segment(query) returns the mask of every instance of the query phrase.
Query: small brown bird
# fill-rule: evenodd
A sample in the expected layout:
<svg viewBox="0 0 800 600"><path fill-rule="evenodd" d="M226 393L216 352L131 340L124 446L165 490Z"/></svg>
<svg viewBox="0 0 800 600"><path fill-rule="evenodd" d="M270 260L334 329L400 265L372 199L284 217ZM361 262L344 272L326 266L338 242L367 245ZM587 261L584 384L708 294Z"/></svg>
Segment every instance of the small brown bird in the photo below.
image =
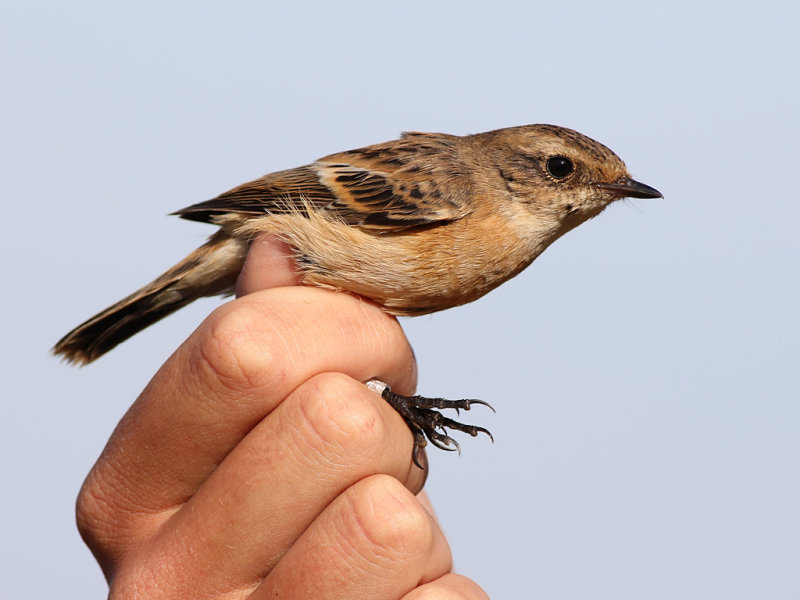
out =
<svg viewBox="0 0 800 600"><path fill-rule="evenodd" d="M373 300L393 315L420 315L471 302L520 272L561 235L600 213L609 204L622 197L661 198L660 192L631 178L622 160L605 146L573 130L551 125L529 125L464 136L430 133L405 133L400 139L328 156L306 166L269 174L208 200L173 213L187 219L220 225L209 241L148 285L96 315L67 334L53 348L54 353L79 364L88 364L142 329L200 297L231 294L252 240L261 233L276 234L291 247L304 284L351 292ZM427 435L436 446L457 449L454 439L435 431L446 426L474 434L484 429L460 424L443 417L431 408L468 408L475 400L451 401L400 396L384 388L383 395L406 418L421 448Z"/></svg>

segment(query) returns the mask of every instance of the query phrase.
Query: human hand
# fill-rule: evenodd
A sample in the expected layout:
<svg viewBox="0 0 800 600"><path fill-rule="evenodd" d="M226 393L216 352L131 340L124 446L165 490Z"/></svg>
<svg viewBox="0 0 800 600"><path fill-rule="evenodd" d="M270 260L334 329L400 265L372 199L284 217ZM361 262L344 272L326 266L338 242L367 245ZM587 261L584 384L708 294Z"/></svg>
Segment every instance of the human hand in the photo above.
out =
<svg viewBox="0 0 800 600"><path fill-rule="evenodd" d="M237 288L242 297L216 310L166 362L121 421L83 487L77 505L79 528L109 580L112 598L485 598L485 594L472 581L451 573L451 555L446 540L419 493L426 473L411 465L412 435L401 418L379 397L360 383L375 376L402 393L412 393L416 378L412 352L396 320L369 303L349 295L302 287L267 288L296 282L284 247L270 239L255 242Z"/></svg>

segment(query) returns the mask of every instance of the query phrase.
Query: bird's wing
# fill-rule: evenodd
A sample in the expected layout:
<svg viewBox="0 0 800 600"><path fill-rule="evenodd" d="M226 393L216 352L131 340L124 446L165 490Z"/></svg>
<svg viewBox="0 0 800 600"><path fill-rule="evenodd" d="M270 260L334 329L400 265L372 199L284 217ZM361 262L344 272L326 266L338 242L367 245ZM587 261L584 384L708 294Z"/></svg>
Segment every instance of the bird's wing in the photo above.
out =
<svg viewBox="0 0 800 600"><path fill-rule="evenodd" d="M329 213L334 217L356 227L387 232L415 227L439 224L461 218L469 212L470 179L463 177L452 141L456 138L439 134L407 134L399 140L328 156L310 165L269 174L224 193L214 199L191 206L174 213L186 219L214 223L228 213L258 216L310 209Z"/></svg>

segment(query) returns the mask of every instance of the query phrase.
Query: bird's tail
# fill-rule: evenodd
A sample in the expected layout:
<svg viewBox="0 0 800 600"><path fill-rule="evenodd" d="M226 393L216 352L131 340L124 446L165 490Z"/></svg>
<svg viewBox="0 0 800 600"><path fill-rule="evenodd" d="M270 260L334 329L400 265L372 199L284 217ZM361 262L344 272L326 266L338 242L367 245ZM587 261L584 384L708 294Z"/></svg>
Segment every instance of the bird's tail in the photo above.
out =
<svg viewBox="0 0 800 600"><path fill-rule="evenodd" d="M152 282L91 318L71 331L54 345L52 352L73 363L88 364L130 337L166 316L201 297L233 293L237 277L243 266L247 250L247 243L219 230L204 244Z"/></svg>

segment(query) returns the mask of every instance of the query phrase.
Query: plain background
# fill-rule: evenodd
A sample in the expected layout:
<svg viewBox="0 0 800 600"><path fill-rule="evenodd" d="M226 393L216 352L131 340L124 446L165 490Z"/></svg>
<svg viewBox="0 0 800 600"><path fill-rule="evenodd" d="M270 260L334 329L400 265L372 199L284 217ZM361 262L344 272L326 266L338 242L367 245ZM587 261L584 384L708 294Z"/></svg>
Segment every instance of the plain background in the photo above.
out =
<svg viewBox="0 0 800 600"><path fill-rule="evenodd" d="M489 399L499 411L473 410L467 420L490 427L497 441L463 439L462 456L434 451L428 488L453 548L457 570L477 580L494 598L733 599L800 597L800 431L798 284L800 17L797 2L540 3L532 2L294 2L281 7L255 2L26 2L2 2L0 21L0 200L2 208L2 340L0 597L104 598L107 585L74 527L74 497L115 424L165 358L219 302L204 300L146 331L87 369L73 369L47 355L52 344L72 326L149 280L203 241L212 228L163 215L267 172L303 164L328 153L394 138L403 130L430 130L461 134L546 121L575 128L608 145L626 161L634 176L664 192L666 199L621 202L559 241L524 273L473 305L403 322L419 358L421 393Z"/></svg>

